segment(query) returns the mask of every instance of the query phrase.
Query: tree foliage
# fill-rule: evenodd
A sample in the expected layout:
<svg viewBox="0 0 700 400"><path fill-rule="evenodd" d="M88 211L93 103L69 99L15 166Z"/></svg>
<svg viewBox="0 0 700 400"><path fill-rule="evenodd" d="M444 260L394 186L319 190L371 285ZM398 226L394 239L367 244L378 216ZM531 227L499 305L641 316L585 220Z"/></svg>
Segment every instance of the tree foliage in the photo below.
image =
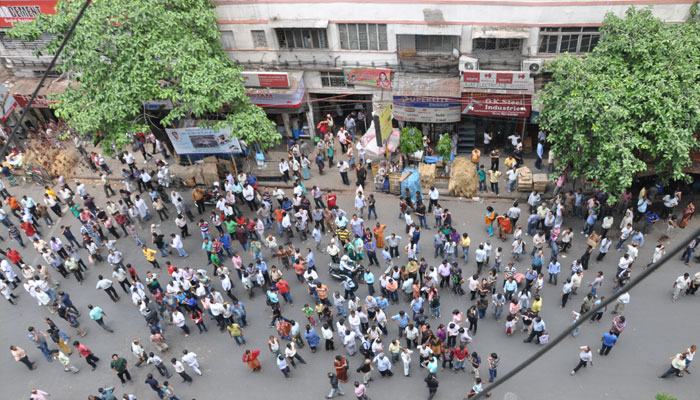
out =
<svg viewBox="0 0 700 400"><path fill-rule="evenodd" d="M683 170L691 164L689 153L698 147L697 133L700 127L700 26L696 12L697 6L693 6L689 20L681 24L667 24L653 15L650 9L628 9L624 19L609 13L602 24L600 41L592 52L583 57L566 54L547 64L546 70L552 73L552 79L538 97L543 107L539 118L543 128L549 131L548 140L561 169L568 167L569 176L592 179L601 189L611 193L611 201L632 184L635 174L653 167L663 181L688 179Z"/></svg>
<svg viewBox="0 0 700 400"><path fill-rule="evenodd" d="M227 57L221 47L220 37L212 4L205 0L176 0L160 1L138 0L102 0L92 2L77 26L62 55L58 70L78 82L57 97L56 113L80 134L89 135L99 132L106 151L114 144L118 149L130 143L129 134L148 129L148 115L141 102L149 100L170 100L174 107L161 122L166 127L183 118L215 120L217 128L229 127L234 136L265 149L279 142L280 136L261 108L251 104L245 93L239 69ZM82 0L58 0L56 15L41 15L32 22L15 24L10 31L11 36L25 40L36 40L43 32L57 36L42 52L55 54L82 4Z"/></svg>
<svg viewBox="0 0 700 400"><path fill-rule="evenodd" d="M440 137L436 146L436 152L439 156L443 157L443 162L448 164L452 148L452 140L449 134L445 133L440 136Z"/></svg>
<svg viewBox="0 0 700 400"><path fill-rule="evenodd" d="M401 131L400 138L400 143L399 145L401 153L405 155L410 155L414 153L423 149L423 142L421 129L415 128L404 127Z"/></svg>

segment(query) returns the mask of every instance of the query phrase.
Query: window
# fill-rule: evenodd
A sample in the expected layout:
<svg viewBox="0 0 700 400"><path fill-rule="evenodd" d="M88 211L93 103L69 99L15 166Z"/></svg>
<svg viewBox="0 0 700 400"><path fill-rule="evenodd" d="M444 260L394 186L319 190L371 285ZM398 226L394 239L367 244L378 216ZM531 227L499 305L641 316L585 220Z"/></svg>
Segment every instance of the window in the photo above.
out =
<svg viewBox="0 0 700 400"><path fill-rule="evenodd" d="M226 49L232 49L236 48L235 40L234 39L234 35L232 31L222 31L221 33L223 48Z"/></svg>
<svg viewBox="0 0 700 400"><path fill-rule="evenodd" d="M473 50L493 50L516 51L520 51L522 48L522 39L514 38L479 38L473 40Z"/></svg>
<svg viewBox="0 0 700 400"><path fill-rule="evenodd" d="M264 30L251 30L251 32L253 43L254 48L267 48L267 44L266 35Z"/></svg>
<svg viewBox="0 0 700 400"><path fill-rule="evenodd" d="M387 28L385 24L338 24L338 28L341 48L347 50L388 50L387 37Z"/></svg>
<svg viewBox="0 0 700 400"><path fill-rule="evenodd" d="M539 53L548 53L552 54L569 52L570 53L582 53L591 52L598 42L600 35L598 28L592 27L565 27L563 28L541 28L540 33L540 38Z"/></svg>
<svg viewBox="0 0 700 400"><path fill-rule="evenodd" d="M18 39L12 38L8 36L6 31L2 31L0 34L0 43L8 50L40 50L47 46L55 37L54 35L46 34L42 34L37 40L33 41L25 41Z"/></svg>
<svg viewBox="0 0 700 400"><path fill-rule="evenodd" d="M326 29L302 28L286 28L284 29L276 29L276 34L280 48L306 48L313 49L328 48Z"/></svg>
<svg viewBox="0 0 700 400"><path fill-rule="evenodd" d="M344 74L341 72L321 72L321 85L324 87L345 87L352 88L355 86L351 84L346 84L345 81Z"/></svg>
<svg viewBox="0 0 700 400"><path fill-rule="evenodd" d="M415 35L415 47L417 54L437 54L452 53L453 49L459 48L459 36L433 35Z"/></svg>

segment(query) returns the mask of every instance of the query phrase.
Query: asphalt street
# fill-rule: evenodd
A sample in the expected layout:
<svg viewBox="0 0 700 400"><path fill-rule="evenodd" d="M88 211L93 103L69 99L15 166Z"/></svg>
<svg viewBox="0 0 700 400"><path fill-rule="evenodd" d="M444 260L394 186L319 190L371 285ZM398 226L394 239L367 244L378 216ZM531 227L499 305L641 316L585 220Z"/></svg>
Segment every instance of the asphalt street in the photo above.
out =
<svg viewBox="0 0 700 400"><path fill-rule="evenodd" d="M698 297L681 297L677 303L671 303L671 286L676 277L684 272L697 273L700 265L693 262L689 269L676 258L631 292L631 302L625 310L628 326L608 357L594 356L594 364L572 377L568 373L578 362L578 346L589 345L595 350L599 347L601 335L609 328L612 317L608 309L601 323L585 324L577 338L571 337L493 393L493 398L501 399L511 392L519 399L648 399L658 392L666 392L682 399L697 398L697 380L695 376L656 378L670 366L669 357L699 341ZM148 372L163 381L153 366L136 367L129 343L139 337L147 351L159 352L149 341L147 327L135 306L124 295L117 304L95 288L98 274L111 275L109 265L105 262L89 267L86 284L80 285L72 278L64 281L57 272L53 274L84 315L79 319L89 335L81 339L101 360L95 372L75 352L70 360L82 370L77 374L65 373L57 362L47 363L27 337L27 327L32 325L45 331L44 317L51 316L62 329L73 335L65 322L41 307L20 287L13 292L20 296L17 307L0 300L0 340L4 346L0 375L1 399L27 399L31 388L39 388L52 394L52 399L85 399L100 387L116 386L115 394L133 393L140 399L157 399L157 395L143 382ZM254 300L248 300L237 277L232 274L236 287L233 291L247 306L249 326L244 330L249 345L239 346L226 334L218 332L213 321L205 319L210 331L200 336L189 320L192 335L186 338L178 327L163 325L171 351L161 358L167 360L187 349L198 354L203 376L192 375L195 383L185 385L176 374L170 381L180 399L215 399L244 397L248 399L319 399L329 393L327 373L332 371L333 352L310 353L308 346L299 351L308 363L293 370L291 382L284 379L266 346L267 338L276 332L268 327L270 312L260 291ZM494 351L500 356L499 375L503 375L538 349L539 345L522 343L526 334L505 335L504 321L496 322L490 310L482 321L469 350L478 352L484 359ZM612 292L612 281L619 254L612 249L605 261L597 265L593 256L581 290L564 309L559 309L561 288L545 285L542 294L544 305L541 313L552 337L571 323L570 312L579 307L585 294L584 288L598 270L604 271L607 278L600 293L607 296ZM486 203L446 198L440 202L452 211L457 231L470 233L472 250L469 264L463 267L465 278L476 270L473 253L478 243L489 239L483 224ZM381 378L376 374L368 393L373 400L394 398L417 399L428 397L423 379L427 372L419 370L416 353L410 378L402 377L400 365L396 364L392 378ZM472 385L472 374L439 371L440 386L435 399L462 399ZM174 253L166 258L157 256L162 266L167 259L177 266L206 267L196 224L189 224L194 235L184 242L190 257L183 260ZM388 224L387 233L404 234L404 222L397 219L398 198L377 193L378 214L382 222ZM293 309L283 306L285 317L305 321L300 307L312 300L291 270L284 275L291 286L295 304ZM122 237L116 245L143 278L150 268L132 239ZM465 312L470 305L469 296L456 297L446 291L441 297L443 319L428 321L435 328L439 322L446 323L453 308ZM586 239L581 236L582 221L567 218L563 226L571 226L576 234L573 247L561 261L563 269L584 252ZM133 382L123 387L109 366L109 357L116 352L129 360ZM662 227L656 227L647 237L633 270L639 270L649 262ZM264 373L251 373L241 359L245 348L260 350ZM106 321L116 332L109 334L88 318L88 303L101 306L106 313ZM8 348L12 343L24 348L39 368L31 372L23 365L13 360ZM80 223L71 215L66 215L50 230L42 222L45 241L58 234L58 225L71 224L77 233ZM316 260L321 280L333 290L339 284L327 277L328 256L317 253ZM420 244L423 255L432 266L438 264L432 256L432 230L424 230ZM9 187L11 194L28 194L37 200L44 197L39 186ZM34 266L43 262L30 246L19 251ZM338 204L352 215L352 193L342 193ZM356 355L350 358L350 383L360 377L355 371L361 359ZM501 214L509 208L511 201L497 200L489 203ZM91 186L90 191L97 199L98 206L105 203L101 187ZM160 228L166 235L177 230L173 222L165 221ZM389 317L402 309L409 311L408 303L403 302L390 308ZM490 238L492 244L510 251L510 241L503 243L494 237ZM515 264L522 273L530 264L528 257ZM3 228L4 246L16 248L16 242L7 240L7 231ZM301 244L297 235L295 242L300 248L313 247L313 240ZM346 398L354 398L350 384L344 384ZM142 226L140 235L145 241L149 235L148 226ZM357 294L362 298L368 294L363 284ZM265 256L269 266L276 264L266 251ZM672 240L676 240L690 229L676 233ZM396 334L396 327L390 323L390 337ZM482 364L481 375L488 377L486 366ZM689 228L697 227L697 218L691 221ZM190 199L189 191L182 190L184 197ZM330 238L327 234L323 239L324 247ZM245 254L246 263L252 258Z"/></svg>

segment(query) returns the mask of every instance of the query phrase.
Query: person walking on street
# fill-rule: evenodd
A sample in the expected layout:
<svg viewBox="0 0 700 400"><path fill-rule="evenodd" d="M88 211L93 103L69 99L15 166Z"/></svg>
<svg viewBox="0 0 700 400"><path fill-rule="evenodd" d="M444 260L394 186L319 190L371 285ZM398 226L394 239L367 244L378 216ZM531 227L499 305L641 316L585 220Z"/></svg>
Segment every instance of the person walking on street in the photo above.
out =
<svg viewBox="0 0 700 400"><path fill-rule="evenodd" d="M190 352L186 349L184 350L183 351L183 355L181 358L182 361L193 369L195 373L201 376L202 374L201 369L200 371L196 353L192 352Z"/></svg>
<svg viewBox="0 0 700 400"><path fill-rule="evenodd" d="M355 389L354 390L357 400L370 400L370 399L367 395L367 389L366 385L360 383L356 381L355 380L354 385Z"/></svg>
<svg viewBox="0 0 700 400"><path fill-rule="evenodd" d="M17 346L11 345L10 348L13 357L15 361L20 362L27 366L28 370L34 370L37 368L35 362L31 362L28 358L28 356L25 350Z"/></svg>
<svg viewBox="0 0 700 400"><path fill-rule="evenodd" d="M433 399L433 398L437 392L439 384L439 381L436 376L432 374L428 374L428 375L424 380L426 383L428 390L428 395L427 399L429 400Z"/></svg>
<svg viewBox="0 0 700 400"><path fill-rule="evenodd" d="M183 379L183 383L186 382L191 384L193 381L191 377L186 373L184 365L180 361L175 358L171 358L171 363L176 373L178 373Z"/></svg>
<svg viewBox="0 0 700 400"><path fill-rule="evenodd" d="M90 310L89 315L92 320L93 320L104 329L111 333L115 332L111 328L106 325L103 318L107 314L98 306L94 306L89 303L88 308Z"/></svg>
<svg viewBox="0 0 700 400"><path fill-rule="evenodd" d="M599 351L599 355L608 355L610 351L617 341L618 337L615 332L615 331L611 330L604 334L601 339L602 345Z"/></svg>
<svg viewBox="0 0 700 400"><path fill-rule="evenodd" d="M593 366L592 356L592 352L589 346L583 346L579 347L580 352L579 355L580 360L576 367L569 373L572 377L580 368L584 368L590 363L591 366Z"/></svg>
<svg viewBox="0 0 700 400"><path fill-rule="evenodd" d="M335 373L329 372L327 376L328 376L330 382L329 382L331 389L331 390L328 396L325 397L328 399L335 397L336 392L337 393L342 396L345 394L341 386Z"/></svg>
<svg viewBox="0 0 700 400"><path fill-rule="evenodd" d="M158 381L154 379L153 375L149 373L146 379L144 383L150 386L152 390L154 390L157 394L160 399L163 399L164 395L160 385Z"/></svg>
<svg viewBox="0 0 700 400"><path fill-rule="evenodd" d="M78 368L70 364L70 358L63 352L56 349L51 352L52 359L58 360L60 364L62 364L65 372L72 372L76 374L81 371Z"/></svg>
<svg viewBox="0 0 700 400"><path fill-rule="evenodd" d="M117 302L120 298L113 286L113 282L110 280L105 278L101 275L98 275L98 281L96 287L97 290L104 290L108 295L113 302Z"/></svg>
<svg viewBox="0 0 700 400"><path fill-rule="evenodd" d="M122 385L126 385L126 380L132 381L131 376L127 368L128 364L126 359L117 355L118 354L112 354L112 360L110 364L110 368L114 371L121 381Z"/></svg>
<svg viewBox="0 0 700 400"><path fill-rule="evenodd" d="M33 327L28 327L28 337L43 354L47 361L52 362L51 353L54 350L49 348L46 340L49 336L45 333L39 330L37 330Z"/></svg>
<svg viewBox="0 0 700 400"><path fill-rule="evenodd" d="M665 378L669 375L674 374L679 377L683 377L683 371L686 367L686 355L679 353L674 356L668 358L671 360L671 367L658 378Z"/></svg>
<svg viewBox="0 0 700 400"><path fill-rule="evenodd" d="M80 356L85 358L87 363L91 366L93 371L97 368L97 363L100 359L94 355L92 351L83 344L78 341L73 341L73 345L77 350Z"/></svg>

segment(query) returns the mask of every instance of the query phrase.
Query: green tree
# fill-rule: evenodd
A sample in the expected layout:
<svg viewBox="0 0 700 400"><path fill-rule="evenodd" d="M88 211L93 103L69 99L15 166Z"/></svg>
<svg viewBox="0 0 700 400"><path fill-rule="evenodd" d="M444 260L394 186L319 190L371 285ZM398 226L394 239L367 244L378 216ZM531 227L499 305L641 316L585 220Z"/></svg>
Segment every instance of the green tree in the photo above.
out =
<svg viewBox="0 0 700 400"><path fill-rule="evenodd" d="M656 400L677 400L677 398L665 393L658 393L655 397Z"/></svg>
<svg viewBox="0 0 700 400"><path fill-rule="evenodd" d="M401 129L400 140L400 151L405 155L410 155L414 153L423 149L423 144L422 133L420 129L416 128L411 128L405 127Z"/></svg>
<svg viewBox="0 0 700 400"><path fill-rule="evenodd" d="M450 156L452 148L452 140L449 134L445 133L440 136L440 137L436 146L436 152L439 156L443 157L443 163L449 163Z"/></svg>
<svg viewBox="0 0 700 400"><path fill-rule="evenodd" d="M175 107L161 120L162 126L170 126L179 119L188 118L216 121L215 128L230 128L233 135L251 144L256 143L264 150L278 143L281 137L262 109L252 104L245 94L240 71L223 52L212 3L205 0L177 0L159 1L137 0L102 0L92 2L74 32L61 56L62 63L56 69L76 80L76 84L57 96L56 113L80 134L89 135L99 132L102 139L101 145L108 152L114 143L119 150L130 142L128 134L147 130L150 116L141 104L147 100L170 100ZM41 15L32 22L15 24L10 31L11 36L25 40L34 40L44 33L55 35L56 39L50 42L42 52L54 55L84 1L78 0L58 0L56 15Z"/></svg>
<svg viewBox="0 0 700 400"><path fill-rule="evenodd" d="M668 24L653 15L650 9L628 9L624 18L608 13L600 29L601 37L595 49L585 56L564 55L547 64L546 71L552 72L552 79L538 96L543 108L540 116L541 126L549 132L548 141L559 163L559 172L568 165L568 175L593 180L599 188L608 192L613 202L621 192L630 187L636 174L652 167L663 181L689 179L683 170L691 164L689 153L698 147L697 133L700 128L700 28L698 21L697 8L694 4L687 22L679 24Z"/></svg>

